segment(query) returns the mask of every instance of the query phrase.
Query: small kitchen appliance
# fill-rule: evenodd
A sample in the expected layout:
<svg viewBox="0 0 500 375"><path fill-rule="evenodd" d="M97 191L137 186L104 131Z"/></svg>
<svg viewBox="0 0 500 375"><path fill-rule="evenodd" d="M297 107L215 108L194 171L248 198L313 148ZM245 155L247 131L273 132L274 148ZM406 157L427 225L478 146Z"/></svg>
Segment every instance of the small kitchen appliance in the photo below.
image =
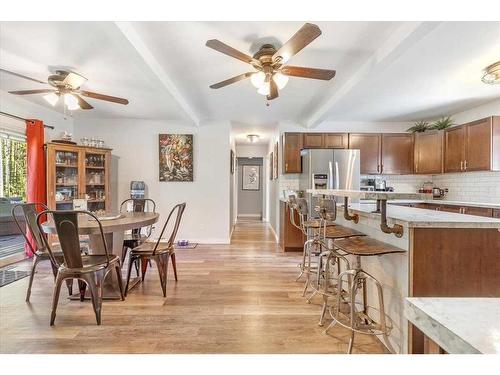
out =
<svg viewBox="0 0 500 375"><path fill-rule="evenodd" d="M442 189L437 187L433 187L432 191L433 197L433 199L443 199L445 195L448 191L448 189Z"/></svg>

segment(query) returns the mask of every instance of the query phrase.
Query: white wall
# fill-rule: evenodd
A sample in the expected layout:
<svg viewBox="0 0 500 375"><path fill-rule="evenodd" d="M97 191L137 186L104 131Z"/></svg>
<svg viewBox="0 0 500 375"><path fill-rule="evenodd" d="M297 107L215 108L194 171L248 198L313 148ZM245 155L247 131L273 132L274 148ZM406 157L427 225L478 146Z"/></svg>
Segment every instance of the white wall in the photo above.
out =
<svg viewBox="0 0 500 375"><path fill-rule="evenodd" d="M73 124L74 122L72 117L64 118L63 114L36 104L22 98L22 97L10 94L0 89L0 111L12 114L23 118L32 119L37 119L41 120L48 125L54 126L54 130L46 128L45 135L45 140L48 141L52 139L58 138L63 131L73 133ZM4 116L0 116L0 128L2 124L10 125L9 124L22 126L23 123L19 121L10 119Z"/></svg>
<svg viewBox="0 0 500 375"><path fill-rule="evenodd" d="M177 238L202 243L229 243L230 229L228 224L230 216L230 130L229 123L222 122L214 123L205 123L198 127L185 126L171 122L124 119L111 120L75 121L75 131L77 137L88 136L100 137L113 149L112 154L117 158L116 189L119 202L129 197L129 184L131 180L144 180L148 188L148 196L156 201L161 223L165 220L171 208L177 203L186 202L187 206ZM158 137L160 133L194 134L194 182L159 182Z"/></svg>
<svg viewBox="0 0 500 375"><path fill-rule="evenodd" d="M483 118L491 116L500 116L500 99L496 100L483 105L466 110L452 115L452 118L456 124L462 124L473 121Z"/></svg>

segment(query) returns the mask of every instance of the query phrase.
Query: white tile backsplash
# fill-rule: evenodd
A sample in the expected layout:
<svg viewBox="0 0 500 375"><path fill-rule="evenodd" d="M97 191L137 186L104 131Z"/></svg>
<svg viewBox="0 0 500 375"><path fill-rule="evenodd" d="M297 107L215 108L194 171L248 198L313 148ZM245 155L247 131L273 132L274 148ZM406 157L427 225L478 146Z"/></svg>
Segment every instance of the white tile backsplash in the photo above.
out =
<svg viewBox="0 0 500 375"><path fill-rule="evenodd" d="M379 175L375 176L371 175L361 175L361 179L386 179L386 187L393 187L396 192L418 192L418 190L425 182L432 181L432 175Z"/></svg>
<svg viewBox="0 0 500 375"><path fill-rule="evenodd" d="M461 173L434 175L432 180L435 186L442 188L448 188L449 191L445 198L449 200L491 203L500 203L500 172L468 172L466 173Z"/></svg>

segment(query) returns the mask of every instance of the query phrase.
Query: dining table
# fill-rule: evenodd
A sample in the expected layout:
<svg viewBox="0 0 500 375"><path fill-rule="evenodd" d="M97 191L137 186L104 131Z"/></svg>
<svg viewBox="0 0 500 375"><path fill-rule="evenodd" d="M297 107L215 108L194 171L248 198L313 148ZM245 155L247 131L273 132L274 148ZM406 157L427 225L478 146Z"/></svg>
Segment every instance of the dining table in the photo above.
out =
<svg viewBox="0 0 500 375"><path fill-rule="evenodd" d="M159 213L149 212L127 212L116 214L109 214L102 216L98 216L102 226L109 255L116 255L121 257L125 232L134 229L150 226L156 223L159 217ZM78 231L80 235L88 235L89 239L89 254L104 254L105 250L98 223L93 218L88 215L79 215L78 220ZM109 272L104 281L103 286L103 299L121 299L120 291L117 280L117 276L115 272ZM48 234L58 234L53 221L50 220L42 224L43 231ZM139 276L130 280L129 289L132 289L140 280ZM80 299L80 295L73 294L69 299ZM88 292L88 287L85 298L89 298ZM125 287L125 281L122 276L123 284Z"/></svg>

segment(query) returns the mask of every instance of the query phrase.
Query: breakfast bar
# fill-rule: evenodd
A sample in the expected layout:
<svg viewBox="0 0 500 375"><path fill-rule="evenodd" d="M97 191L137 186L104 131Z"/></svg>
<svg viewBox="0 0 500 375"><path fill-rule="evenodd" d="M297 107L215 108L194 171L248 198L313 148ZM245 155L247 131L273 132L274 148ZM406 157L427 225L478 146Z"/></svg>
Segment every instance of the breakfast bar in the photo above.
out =
<svg viewBox="0 0 500 375"><path fill-rule="evenodd" d="M424 353L424 335L404 317L405 297L500 297L500 261L497 256L500 252L500 219L389 205L384 205L389 199L422 199L422 194L414 193L368 192L354 190L312 189L306 193L343 198L344 215L337 215L336 221L341 225L355 229L375 239L404 250L402 253L371 257L364 260L364 268L382 283L387 315L394 325L388 339L398 353ZM370 203L346 203L349 198L379 200L381 205ZM389 228L401 228L400 234L383 232L384 221ZM375 294L369 292L368 300L375 298Z"/></svg>

